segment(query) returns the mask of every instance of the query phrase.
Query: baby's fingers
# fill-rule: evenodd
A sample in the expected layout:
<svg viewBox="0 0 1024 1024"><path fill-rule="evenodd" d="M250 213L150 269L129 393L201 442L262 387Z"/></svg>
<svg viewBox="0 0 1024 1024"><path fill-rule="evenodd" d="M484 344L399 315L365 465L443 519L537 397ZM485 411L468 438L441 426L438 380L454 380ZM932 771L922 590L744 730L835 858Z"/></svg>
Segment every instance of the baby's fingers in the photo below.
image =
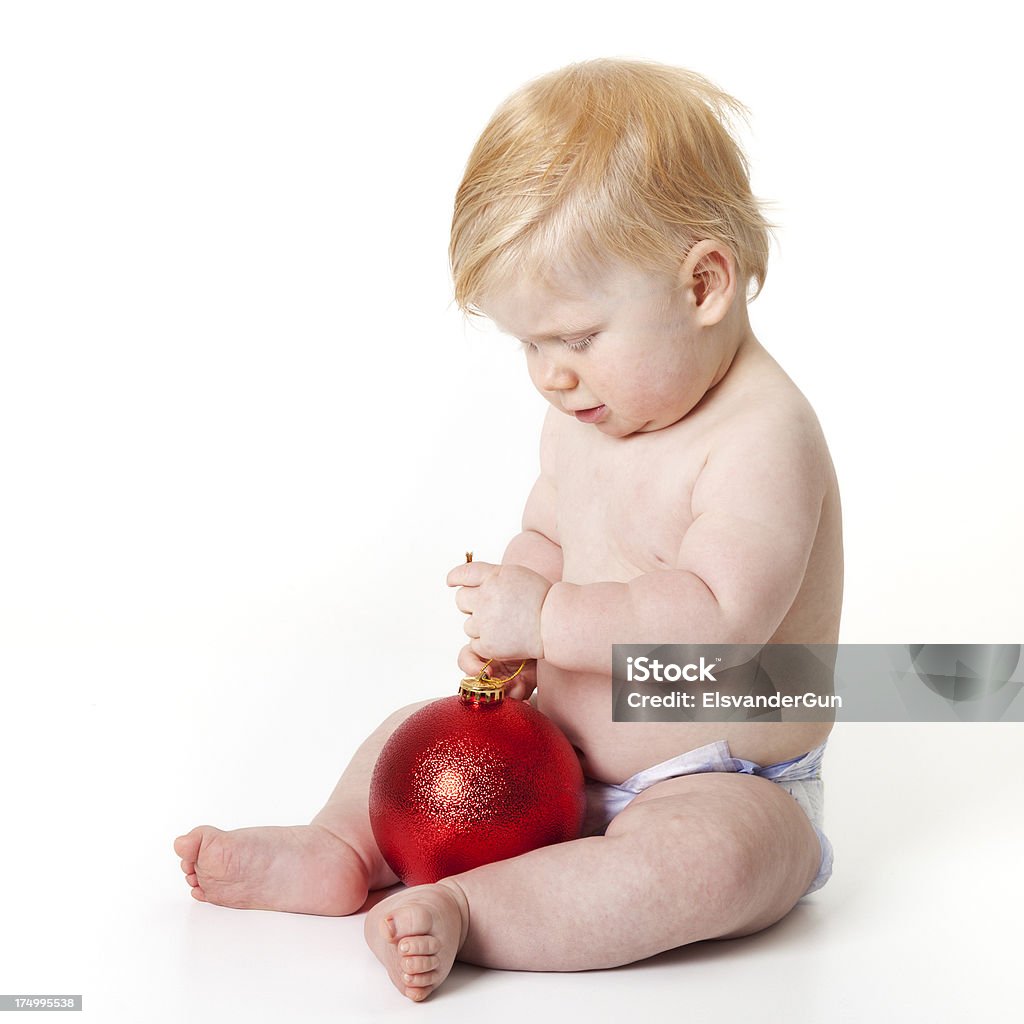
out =
<svg viewBox="0 0 1024 1024"><path fill-rule="evenodd" d="M458 659L458 666L467 677L476 677L487 664L488 674L494 678L505 678L516 675L506 686L505 691L506 697L517 700L527 700L536 688L536 661L528 661L521 671L515 674L520 664L493 660L489 665L468 644L460 652Z"/></svg>
<svg viewBox="0 0 1024 1024"><path fill-rule="evenodd" d="M528 700L536 688L536 661L527 661L525 668L506 686L506 697L517 700Z"/></svg>
<svg viewBox="0 0 1024 1024"><path fill-rule="evenodd" d="M458 565L448 573L446 582L449 587L462 586L468 586L472 587L479 586L483 581L496 572L501 566L484 562L473 562Z"/></svg>
<svg viewBox="0 0 1024 1024"><path fill-rule="evenodd" d="M514 681L507 686L505 692L506 697L510 699L524 701L529 699L536 688L536 682L528 680L521 680L518 676Z"/></svg>
<svg viewBox="0 0 1024 1024"><path fill-rule="evenodd" d="M486 663L487 660L480 658L468 644L461 649L458 658L458 666L466 676L471 677L478 675Z"/></svg>

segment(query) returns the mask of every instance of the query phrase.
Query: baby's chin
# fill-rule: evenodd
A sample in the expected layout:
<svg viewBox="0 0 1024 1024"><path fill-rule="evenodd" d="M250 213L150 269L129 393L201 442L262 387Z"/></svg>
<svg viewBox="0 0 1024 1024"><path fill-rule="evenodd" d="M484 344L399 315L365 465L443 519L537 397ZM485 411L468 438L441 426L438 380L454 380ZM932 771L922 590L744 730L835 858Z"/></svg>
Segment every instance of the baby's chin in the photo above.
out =
<svg viewBox="0 0 1024 1024"><path fill-rule="evenodd" d="M595 430L606 436L614 438L625 438L641 433L648 432L651 427L650 423L641 419L631 419L610 412L599 421L589 428Z"/></svg>
<svg viewBox="0 0 1024 1024"><path fill-rule="evenodd" d="M684 419L686 414L670 415L646 419L641 416L630 417L626 416L610 415L602 422L596 425L596 429L607 436L623 438L643 434L654 433L674 426Z"/></svg>
<svg viewBox="0 0 1024 1024"><path fill-rule="evenodd" d="M580 413L564 409L559 402L549 399L550 403L561 413L578 423L582 429L594 430L612 438L624 438L640 433L646 433L662 428L653 420L649 420L642 417L618 413L606 405L597 406L590 410L584 410Z"/></svg>

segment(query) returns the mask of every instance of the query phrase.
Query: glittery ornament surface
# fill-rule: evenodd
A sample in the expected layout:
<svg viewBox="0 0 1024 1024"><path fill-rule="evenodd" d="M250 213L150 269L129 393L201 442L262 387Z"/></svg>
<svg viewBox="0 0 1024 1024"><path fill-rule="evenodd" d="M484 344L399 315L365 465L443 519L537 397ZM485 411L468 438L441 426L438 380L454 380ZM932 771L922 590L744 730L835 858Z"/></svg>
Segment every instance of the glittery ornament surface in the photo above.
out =
<svg viewBox="0 0 1024 1024"><path fill-rule="evenodd" d="M370 820L380 850L392 869L408 885L422 884L579 835L585 804L583 775L575 752L558 728L526 702L507 699L489 706L453 697L440 699L414 713L394 732L382 750L374 770L369 795Z"/></svg>

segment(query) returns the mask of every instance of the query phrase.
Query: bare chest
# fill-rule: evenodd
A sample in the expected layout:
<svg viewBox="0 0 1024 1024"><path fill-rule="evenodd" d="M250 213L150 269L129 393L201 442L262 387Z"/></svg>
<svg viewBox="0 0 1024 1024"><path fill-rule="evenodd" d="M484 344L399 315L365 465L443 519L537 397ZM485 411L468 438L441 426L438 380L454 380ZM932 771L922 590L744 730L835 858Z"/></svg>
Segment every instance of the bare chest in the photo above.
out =
<svg viewBox="0 0 1024 1024"><path fill-rule="evenodd" d="M626 441L597 438L574 438L561 446L557 463L557 524L564 558L563 579L569 582L627 581L639 574L674 565L681 541L692 521L691 504L692 489L707 454L696 437L688 438L681 432L662 431L657 435L639 435Z"/></svg>

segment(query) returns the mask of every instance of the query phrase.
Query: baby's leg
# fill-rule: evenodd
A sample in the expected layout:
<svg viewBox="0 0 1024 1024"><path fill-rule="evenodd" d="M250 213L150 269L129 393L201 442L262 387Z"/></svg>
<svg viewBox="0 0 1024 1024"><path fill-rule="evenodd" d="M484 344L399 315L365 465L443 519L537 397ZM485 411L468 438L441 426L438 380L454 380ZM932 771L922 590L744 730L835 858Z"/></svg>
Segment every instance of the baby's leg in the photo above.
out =
<svg viewBox="0 0 1024 1024"><path fill-rule="evenodd" d="M763 929L783 917L806 890L819 869L819 841L799 805L777 785L753 776L716 773L669 780L647 790L614 819L605 835L557 845L396 894L371 909L366 922L366 938L400 991L420 1000L444 980L454 958L494 968L540 971L571 971L614 967L702 939L731 938Z"/></svg>
<svg viewBox="0 0 1024 1024"><path fill-rule="evenodd" d="M199 826L173 843L193 896L198 900L236 908L274 910L334 916L355 913L364 903L370 890L394 885L398 880L382 858L373 837L368 814L368 791L373 769L382 746L402 721L429 701L405 707L392 715L360 746L327 803L309 826L245 828L226 832L210 826Z"/></svg>

